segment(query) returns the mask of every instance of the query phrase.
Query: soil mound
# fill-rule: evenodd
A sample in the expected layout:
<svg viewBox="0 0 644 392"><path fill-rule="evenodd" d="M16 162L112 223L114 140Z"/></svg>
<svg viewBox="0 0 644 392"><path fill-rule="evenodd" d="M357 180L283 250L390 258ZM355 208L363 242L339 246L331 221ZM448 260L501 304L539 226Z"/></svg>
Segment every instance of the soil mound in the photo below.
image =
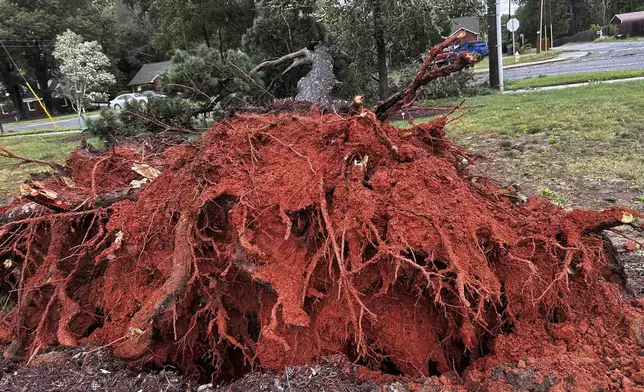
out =
<svg viewBox="0 0 644 392"><path fill-rule="evenodd" d="M48 204L2 226L3 287L16 305L1 319L0 338L11 345L4 356L25 359L46 346L109 345L118 357L159 364L176 363L186 372L234 380L254 368L281 371L287 366L313 363L320 357L340 353L368 368L395 375L419 377L469 370L488 371L497 365L527 357L548 358L550 368L589 377L603 366L594 359L625 357L637 372L637 344L640 310L622 301L618 281L598 230L638 220L634 212L617 208L601 212L563 210L538 197L516 206L505 193L466 171L469 156L444 138L445 117L403 131L378 121L371 111L347 118L313 111L306 115L246 115L217 124L196 143L172 147L162 152L121 147L100 155L77 149L68 160L65 173L25 185L22 199L4 208L2 217L25 207L25 199ZM575 346L593 360L572 366L566 355ZM580 343L588 334L591 343Z"/></svg>
<svg viewBox="0 0 644 392"><path fill-rule="evenodd" d="M86 344L112 348L117 358L144 364L175 364L186 374L219 381L236 380L253 370L284 371L287 367L310 364L338 353L360 366L362 378L438 376L470 388L548 390L554 387L583 390L627 387L644 379L639 353L644 341L640 303L625 301L621 279L599 233L617 225L641 226L641 215L621 207L599 212L561 209L539 197L517 205L512 190L498 188L468 169L476 159L444 138L447 115L402 131L383 121L412 104L423 84L467 66L474 60L463 54L458 63L436 69L432 60L450 41L433 48L413 83L371 112L353 104L348 117L313 109L307 113L242 114L214 125L198 142L164 147L149 145L120 146L103 153L77 149L63 166L50 164L55 174L35 176L21 187L21 197L0 210L0 255L4 261L0 287L6 298L0 321L0 344L9 344L3 356L10 360L28 360L50 346L72 347ZM20 157L2 148L1 153L25 163L48 163Z"/></svg>

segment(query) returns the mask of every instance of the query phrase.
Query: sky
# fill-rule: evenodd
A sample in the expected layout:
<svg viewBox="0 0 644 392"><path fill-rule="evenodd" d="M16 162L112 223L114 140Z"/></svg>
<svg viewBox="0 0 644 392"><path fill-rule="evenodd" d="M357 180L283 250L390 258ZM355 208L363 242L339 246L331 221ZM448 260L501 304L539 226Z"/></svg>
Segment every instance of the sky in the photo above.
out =
<svg viewBox="0 0 644 392"><path fill-rule="evenodd" d="M508 14L509 6L508 0L501 0L501 6L502 14ZM512 14L514 15L518 7L518 5L513 3L512 6Z"/></svg>

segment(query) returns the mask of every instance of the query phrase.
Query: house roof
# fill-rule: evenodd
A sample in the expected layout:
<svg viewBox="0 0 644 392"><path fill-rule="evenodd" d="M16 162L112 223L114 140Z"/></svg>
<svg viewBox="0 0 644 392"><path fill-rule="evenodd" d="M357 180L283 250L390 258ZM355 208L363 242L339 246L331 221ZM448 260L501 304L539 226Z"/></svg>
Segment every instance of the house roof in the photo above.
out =
<svg viewBox="0 0 644 392"><path fill-rule="evenodd" d="M451 36L461 31L462 30L470 32L476 35L480 34L479 33L475 31L470 30L463 27L459 28L450 34L450 36Z"/></svg>
<svg viewBox="0 0 644 392"><path fill-rule="evenodd" d="M171 61L165 61L163 62L144 64L134 77L128 84L128 86L133 86L153 83L156 78L167 70L171 66Z"/></svg>
<svg viewBox="0 0 644 392"><path fill-rule="evenodd" d="M473 33L478 35L480 31L480 26L478 17L459 17L453 19L451 23L451 28L450 35L454 34L462 28Z"/></svg>
<svg viewBox="0 0 644 392"><path fill-rule="evenodd" d="M631 22L644 21L644 11L638 11L640 12L636 12L617 14L611 19L610 23L613 23L614 20L617 19L619 20L619 23L627 23Z"/></svg>

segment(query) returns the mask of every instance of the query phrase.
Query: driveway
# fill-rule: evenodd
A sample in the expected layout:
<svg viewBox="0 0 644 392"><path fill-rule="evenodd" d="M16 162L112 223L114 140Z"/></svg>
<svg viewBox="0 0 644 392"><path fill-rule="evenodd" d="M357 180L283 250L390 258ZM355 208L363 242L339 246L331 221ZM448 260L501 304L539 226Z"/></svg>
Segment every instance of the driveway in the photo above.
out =
<svg viewBox="0 0 644 392"><path fill-rule="evenodd" d="M50 129L54 128L50 121L48 119L44 119L41 121L36 122L32 122L23 125L19 123L15 123L3 124L3 128L5 132L17 131L21 131L35 129ZM61 120L55 120L57 127L78 127L78 118L74 118ZM94 118L99 116L95 114L93 115L88 115L87 118Z"/></svg>
<svg viewBox="0 0 644 392"><path fill-rule="evenodd" d="M530 77L536 77L542 75L551 75L571 73L592 72L597 72L613 70L644 69L644 41L637 42L620 42L586 43L556 47L555 50L566 51L581 51L588 52L588 55L580 58L545 64L512 69L508 70L504 70L504 79L520 79Z"/></svg>

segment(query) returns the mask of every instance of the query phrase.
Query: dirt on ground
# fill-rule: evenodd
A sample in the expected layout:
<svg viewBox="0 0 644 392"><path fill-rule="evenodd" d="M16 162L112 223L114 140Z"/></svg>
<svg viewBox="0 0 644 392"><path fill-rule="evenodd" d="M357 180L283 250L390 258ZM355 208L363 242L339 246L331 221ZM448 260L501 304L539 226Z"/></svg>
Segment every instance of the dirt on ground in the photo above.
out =
<svg viewBox="0 0 644 392"><path fill-rule="evenodd" d="M573 171L567 163L573 153L580 156L589 155L588 164L592 166L592 159L602 155L595 151L604 151L602 143L596 141L574 140L574 151L550 142L540 135L530 135L515 139L500 138L497 133L480 136L460 138L459 142L467 143L470 150L481 154L486 158L476 162L481 173L498 181L499 186L517 185L521 193L525 195L535 194L548 196L552 201L566 208L576 208L599 209L622 206L644 212L644 201L640 198L644 191L643 187L627 176L603 179L581 174L591 170ZM584 154L589 150L593 150L593 154Z"/></svg>

